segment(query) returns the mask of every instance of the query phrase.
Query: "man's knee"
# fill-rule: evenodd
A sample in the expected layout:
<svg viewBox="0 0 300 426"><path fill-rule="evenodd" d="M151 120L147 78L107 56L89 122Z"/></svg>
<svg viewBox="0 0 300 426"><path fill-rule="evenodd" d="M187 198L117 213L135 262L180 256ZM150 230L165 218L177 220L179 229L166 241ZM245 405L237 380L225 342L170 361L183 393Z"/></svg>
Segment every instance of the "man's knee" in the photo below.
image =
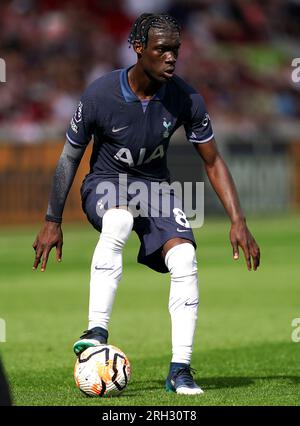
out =
<svg viewBox="0 0 300 426"><path fill-rule="evenodd" d="M184 244L179 244L171 248L167 253L165 257L165 261L166 265L170 272L172 278L179 278L188 276L193 275L197 275L197 261L196 256L195 249L193 245L189 243L182 243Z"/></svg>
<svg viewBox="0 0 300 426"><path fill-rule="evenodd" d="M104 240L113 247L121 249L125 244L132 230L133 224L133 217L131 213L127 210L114 208L109 210L104 214L102 224L102 230L100 240Z"/></svg>
<svg viewBox="0 0 300 426"><path fill-rule="evenodd" d="M171 282L169 304L169 310L172 317L178 310L183 309L184 311L184 315L191 315L196 320L199 301L198 279L197 268L197 264L195 250L193 245L188 243L184 243L175 246L167 252L165 260L171 276Z"/></svg>

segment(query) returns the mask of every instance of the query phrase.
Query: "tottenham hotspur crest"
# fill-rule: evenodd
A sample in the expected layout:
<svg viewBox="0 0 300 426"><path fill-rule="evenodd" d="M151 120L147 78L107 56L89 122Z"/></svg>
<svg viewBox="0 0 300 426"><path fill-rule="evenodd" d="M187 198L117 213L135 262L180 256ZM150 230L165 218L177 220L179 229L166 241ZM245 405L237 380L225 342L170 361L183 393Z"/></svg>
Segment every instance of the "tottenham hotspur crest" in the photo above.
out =
<svg viewBox="0 0 300 426"><path fill-rule="evenodd" d="M170 133L169 129L172 123L171 122L167 122L166 118L164 118L163 125L164 126L166 130L164 131L163 136L164 138L168 138L170 134Z"/></svg>

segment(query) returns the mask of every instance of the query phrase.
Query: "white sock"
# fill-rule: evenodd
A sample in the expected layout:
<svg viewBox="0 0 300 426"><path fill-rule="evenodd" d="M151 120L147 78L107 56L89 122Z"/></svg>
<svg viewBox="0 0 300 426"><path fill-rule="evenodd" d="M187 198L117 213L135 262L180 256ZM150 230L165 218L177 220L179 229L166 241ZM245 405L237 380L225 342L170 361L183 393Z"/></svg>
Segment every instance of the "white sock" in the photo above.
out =
<svg viewBox="0 0 300 426"><path fill-rule="evenodd" d="M90 284L89 315L88 329L95 327L101 327L107 330L115 295L122 272L122 250L131 232L133 225L133 215L125 209L109 209L104 215L102 230L99 241L95 249L91 265Z"/></svg>
<svg viewBox="0 0 300 426"><path fill-rule="evenodd" d="M171 277L171 281L169 301L169 311L171 316L172 330L172 362L190 364L191 360L194 336L196 325L199 300L198 284L197 263L195 250L192 244L188 243L184 243L175 246L168 251L165 258L166 265L170 272Z"/></svg>

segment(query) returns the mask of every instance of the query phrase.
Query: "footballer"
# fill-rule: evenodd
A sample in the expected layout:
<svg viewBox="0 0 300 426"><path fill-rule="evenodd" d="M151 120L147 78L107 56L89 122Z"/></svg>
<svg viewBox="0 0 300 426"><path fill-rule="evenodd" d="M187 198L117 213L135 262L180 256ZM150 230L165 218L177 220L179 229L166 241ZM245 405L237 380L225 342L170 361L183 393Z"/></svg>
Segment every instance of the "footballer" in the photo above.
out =
<svg viewBox="0 0 300 426"><path fill-rule="evenodd" d="M74 344L73 350L77 356L88 347L108 342L109 322L117 288L122 275L122 257L123 249L132 230L136 232L141 243L137 261L159 272L170 274L169 309L172 327L172 357L166 383L166 390L187 395L202 394L203 390L194 381L191 360L199 301L196 244L191 227L183 211L176 207L176 199L170 195L172 208L169 215L134 215L129 207L133 195L120 186L120 176L126 176L127 185L134 183L148 189L153 182L169 182L169 172L167 166L167 150L170 138L180 126L184 126L187 139L193 146L203 161L206 173L231 222L230 237L234 259L239 258L239 246L243 252L248 270L257 270L260 262L260 250L247 226L239 201L236 188L228 168L217 149L210 119L202 97L174 72L180 48L180 26L170 15L145 13L138 17L131 30L129 40L137 56L137 62L127 69L116 70L97 79L84 92L66 135L66 141L54 175L45 222L33 245L35 251L34 270L41 263L41 271L45 270L50 250L55 246L58 262L62 257L63 236L61 227L63 211L66 199L83 154L92 136L94 140L90 163L90 172L84 179L81 189L82 206L89 222L100 234L91 263L88 328ZM104 181L109 183L109 192L101 193L101 185ZM143 209L151 208L151 200L145 198Z"/></svg>

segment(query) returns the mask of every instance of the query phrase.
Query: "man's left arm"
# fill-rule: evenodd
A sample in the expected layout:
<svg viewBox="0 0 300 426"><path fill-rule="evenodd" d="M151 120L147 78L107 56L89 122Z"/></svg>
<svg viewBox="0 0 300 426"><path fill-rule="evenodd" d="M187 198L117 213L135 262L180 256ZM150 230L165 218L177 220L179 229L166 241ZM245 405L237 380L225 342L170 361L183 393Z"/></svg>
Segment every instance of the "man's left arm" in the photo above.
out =
<svg viewBox="0 0 300 426"><path fill-rule="evenodd" d="M248 228L246 223L246 219L243 213L239 200L238 194L233 179L225 162L219 153L214 139L206 143L193 143L196 150L203 160L208 178L212 186L223 205L231 221L230 239L233 250L233 255L234 259L239 259L239 246L243 249L248 270L252 270L256 271L260 263L260 249Z"/></svg>

